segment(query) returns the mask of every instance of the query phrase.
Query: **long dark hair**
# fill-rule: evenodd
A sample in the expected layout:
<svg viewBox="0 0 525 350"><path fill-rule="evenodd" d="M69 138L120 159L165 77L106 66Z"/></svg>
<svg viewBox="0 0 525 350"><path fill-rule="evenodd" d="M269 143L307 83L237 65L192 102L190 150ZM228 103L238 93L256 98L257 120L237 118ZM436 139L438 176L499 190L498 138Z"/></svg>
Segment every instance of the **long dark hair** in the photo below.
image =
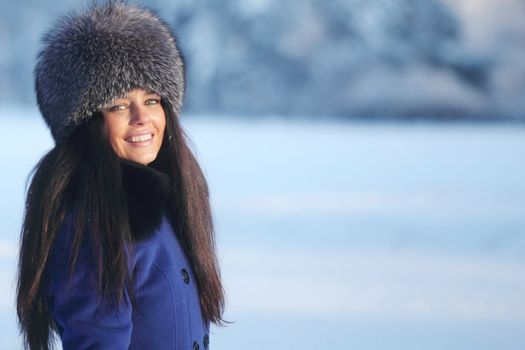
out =
<svg viewBox="0 0 525 350"><path fill-rule="evenodd" d="M53 336L58 329L48 310L45 292L45 271L59 230L67 215L73 215L74 227L69 265L71 275L74 271L82 240L90 238L97 263L97 290L107 301L117 304L122 303L126 291L132 294L128 272L126 243L132 241L126 200L122 186L122 172L119 160L109 142L102 114L97 112L89 121L77 127L66 140L56 145L35 166L27 194L18 267L17 302L17 313L25 345L32 349L48 349L53 346ZM199 164L187 144L187 138L171 106L162 101L166 116L166 129L161 151L173 188L170 208L174 209L173 222L182 246L191 264L199 291L201 307L204 319L219 324L223 324L224 295L215 250L214 230L207 183ZM86 232L92 232L88 237L84 237Z"/></svg>

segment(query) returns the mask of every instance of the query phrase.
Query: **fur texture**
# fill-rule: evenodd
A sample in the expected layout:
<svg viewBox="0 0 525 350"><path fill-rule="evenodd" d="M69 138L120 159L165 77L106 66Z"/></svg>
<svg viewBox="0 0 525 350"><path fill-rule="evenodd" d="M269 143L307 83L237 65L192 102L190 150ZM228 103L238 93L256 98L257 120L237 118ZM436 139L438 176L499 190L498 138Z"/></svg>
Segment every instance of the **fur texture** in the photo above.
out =
<svg viewBox="0 0 525 350"><path fill-rule="evenodd" d="M65 16L43 37L44 47L39 54L35 71L35 87L39 108L57 144L68 136L74 128L105 107L111 100L124 96L128 90L139 87L159 94L174 112L175 117L179 115L185 90L184 63L174 35L169 26L152 11L123 3L112 1L103 5L93 5L85 12Z"/></svg>
<svg viewBox="0 0 525 350"><path fill-rule="evenodd" d="M171 187L168 175L152 167L139 164L121 158L123 173L123 184L128 206L129 218L130 226L132 235L135 241L140 241L150 238L150 235L158 229L161 223L163 212L170 213L172 211L164 211L165 206L169 205L168 200L170 196ZM171 220L173 218L167 217Z"/></svg>

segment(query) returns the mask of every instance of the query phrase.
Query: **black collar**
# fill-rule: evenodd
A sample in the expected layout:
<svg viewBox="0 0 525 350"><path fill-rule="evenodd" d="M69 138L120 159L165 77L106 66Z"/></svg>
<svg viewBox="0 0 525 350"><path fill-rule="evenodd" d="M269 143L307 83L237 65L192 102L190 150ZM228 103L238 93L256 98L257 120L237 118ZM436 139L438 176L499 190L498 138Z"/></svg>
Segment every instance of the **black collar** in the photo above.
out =
<svg viewBox="0 0 525 350"><path fill-rule="evenodd" d="M172 195L172 191L170 177L164 172L159 170L159 164L151 164L147 166L127 160L121 158L122 174L122 182L128 206L129 220L132 235L135 240L140 240L148 238L160 225L163 213Z"/></svg>

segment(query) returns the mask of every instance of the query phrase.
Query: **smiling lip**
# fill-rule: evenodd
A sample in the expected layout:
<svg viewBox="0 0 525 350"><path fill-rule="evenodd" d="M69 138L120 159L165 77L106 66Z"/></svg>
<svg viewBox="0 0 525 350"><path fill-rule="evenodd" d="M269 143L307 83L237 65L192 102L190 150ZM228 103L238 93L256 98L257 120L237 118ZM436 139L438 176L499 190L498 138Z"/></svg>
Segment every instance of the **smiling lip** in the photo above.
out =
<svg viewBox="0 0 525 350"><path fill-rule="evenodd" d="M151 144L153 139L155 135L154 134L150 132L145 132L147 133L143 133L131 136L125 139L126 142L134 146L147 146Z"/></svg>

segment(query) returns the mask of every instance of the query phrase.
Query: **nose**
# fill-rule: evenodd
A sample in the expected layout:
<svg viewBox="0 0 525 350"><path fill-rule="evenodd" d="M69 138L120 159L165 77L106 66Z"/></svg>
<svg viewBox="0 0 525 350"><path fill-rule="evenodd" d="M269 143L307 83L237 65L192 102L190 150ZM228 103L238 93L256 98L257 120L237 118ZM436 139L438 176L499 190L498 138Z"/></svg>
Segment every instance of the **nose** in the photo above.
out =
<svg viewBox="0 0 525 350"><path fill-rule="evenodd" d="M133 104L131 107L131 124L136 125L144 125L152 121L150 119L149 113L146 107L139 104Z"/></svg>

